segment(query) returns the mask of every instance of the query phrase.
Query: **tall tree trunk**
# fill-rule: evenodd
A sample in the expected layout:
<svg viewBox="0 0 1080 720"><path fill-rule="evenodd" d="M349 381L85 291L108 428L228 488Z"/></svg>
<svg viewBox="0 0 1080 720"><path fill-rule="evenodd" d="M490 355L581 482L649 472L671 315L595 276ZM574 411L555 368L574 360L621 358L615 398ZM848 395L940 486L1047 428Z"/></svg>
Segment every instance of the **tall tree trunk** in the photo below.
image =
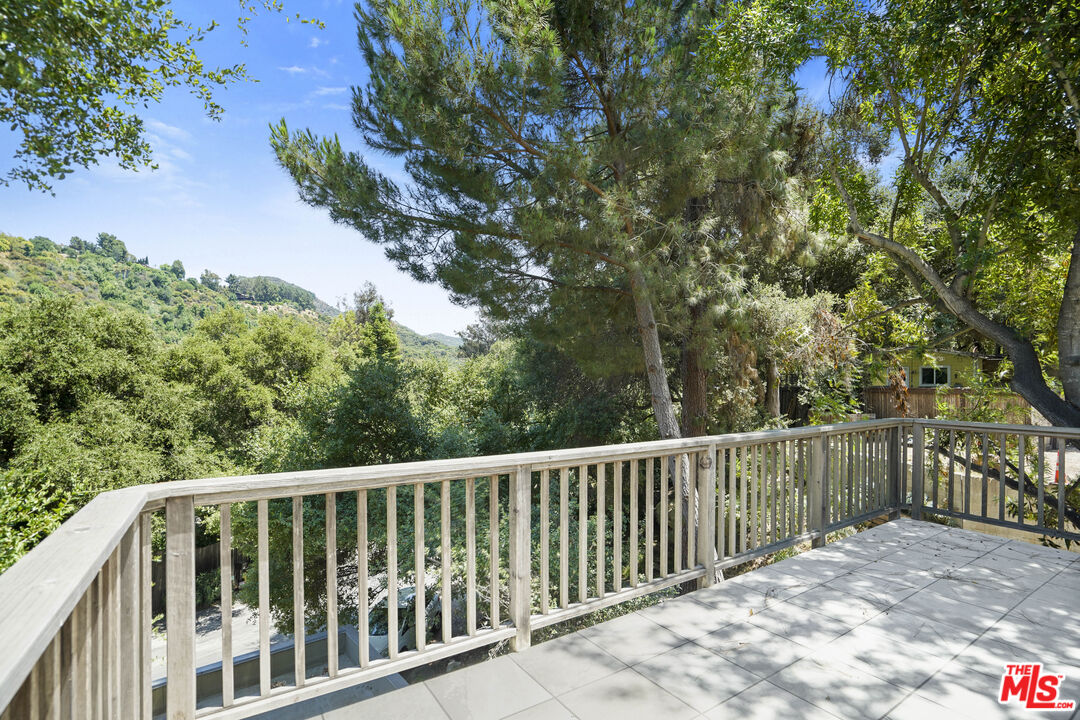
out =
<svg viewBox="0 0 1080 720"><path fill-rule="evenodd" d="M682 373L683 387L681 415L681 429L683 437L703 437L707 431L708 409L708 376L701 339L702 329L700 325L704 315L704 309L700 304L690 308L690 330L682 352Z"/></svg>
<svg viewBox="0 0 1080 720"><path fill-rule="evenodd" d="M630 270L630 283L638 327L641 338L653 410L661 439L680 438L680 431L674 409L661 349L650 295L643 272L636 267Z"/></svg>
<svg viewBox="0 0 1080 720"><path fill-rule="evenodd" d="M766 393L765 402L766 410L770 417L779 418L781 414L780 409L780 388L778 366L776 361L769 357L766 361Z"/></svg>
<svg viewBox="0 0 1080 720"><path fill-rule="evenodd" d="M1078 229L1073 242L1070 263L1057 323L1058 338L1059 368L1058 374L1063 386L1065 400L1074 407L1080 408L1080 229Z"/></svg>

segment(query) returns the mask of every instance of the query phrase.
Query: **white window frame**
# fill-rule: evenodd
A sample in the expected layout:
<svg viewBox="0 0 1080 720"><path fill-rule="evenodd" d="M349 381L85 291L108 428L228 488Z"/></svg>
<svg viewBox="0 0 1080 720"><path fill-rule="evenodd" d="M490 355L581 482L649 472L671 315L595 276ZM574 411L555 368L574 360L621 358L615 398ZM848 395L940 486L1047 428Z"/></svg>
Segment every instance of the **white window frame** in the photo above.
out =
<svg viewBox="0 0 1080 720"><path fill-rule="evenodd" d="M921 365L919 368L919 387L947 387L952 385L952 379L951 366L945 365ZM946 372L946 383L927 383L923 382L923 373L924 369L931 369L935 371L935 377L937 370L944 369Z"/></svg>

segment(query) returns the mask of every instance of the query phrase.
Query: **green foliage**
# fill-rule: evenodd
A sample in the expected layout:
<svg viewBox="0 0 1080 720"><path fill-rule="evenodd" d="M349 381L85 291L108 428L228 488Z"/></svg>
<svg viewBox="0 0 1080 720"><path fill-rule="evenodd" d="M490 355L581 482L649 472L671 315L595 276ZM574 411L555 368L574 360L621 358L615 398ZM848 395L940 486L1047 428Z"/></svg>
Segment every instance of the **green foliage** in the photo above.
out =
<svg viewBox="0 0 1080 720"><path fill-rule="evenodd" d="M243 65L208 67L195 51L216 23L202 27L189 24L174 13L168 0L62 0L46 3L10 0L0 8L0 123L21 135L13 166L0 183L21 182L31 189L48 190L53 179L62 179L75 168L96 164L101 157L112 157L123 169L152 164L152 152L143 121L133 110L160 101L168 87L185 87L202 102L209 118L217 119L224 109L214 100L213 89L249 79ZM241 29L258 4L272 11L282 10L278 0L266 0L257 4L239 3Z"/></svg>
<svg viewBox="0 0 1080 720"><path fill-rule="evenodd" d="M216 602L220 599L221 589L220 585L221 577L220 567L215 569L199 573L195 576L195 600L197 608L205 608Z"/></svg>
<svg viewBox="0 0 1080 720"><path fill-rule="evenodd" d="M0 568L7 566L75 510L103 490L149 482L219 474L233 468L198 429L190 387L166 382L161 375L162 346L146 319L131 312L115 312L100 304L88 307L77 304L72 298L46 297L0 309L0 396L4 401L0 416L0 467L4 524Z"/></svg>

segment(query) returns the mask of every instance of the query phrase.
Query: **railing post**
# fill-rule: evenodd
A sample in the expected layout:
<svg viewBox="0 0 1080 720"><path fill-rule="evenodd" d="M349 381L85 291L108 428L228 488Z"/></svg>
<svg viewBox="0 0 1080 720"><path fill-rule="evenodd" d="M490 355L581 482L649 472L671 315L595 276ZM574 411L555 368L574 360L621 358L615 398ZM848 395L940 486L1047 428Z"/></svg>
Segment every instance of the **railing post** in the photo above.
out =
<svg viewBox="0 0 1080 720"><path fill-rule="evenodd" d="M812 453L811 464L810 511L810 529L816 533L812 540L812 547L816 548L824 546L826 542L825 519L829 516L824 506L827 501L827 495L825 491L827 466L828 436L823 433L814 440L810 441L816 443Z"/></svg>
<svg viewBox="0 0 1080 720"><path fill-rule="evenodd" d="M698 561L704 568L705 572L698 584L699 589L713 584L715 577L715 564L716 554L715 539L716 535L715 524L716 483L716 463L717 449L715 444L710 444L704 453L699 453L697 478L698 482L697 494L698 498L697 550L696 554Z"/></svg>
<svg viewBox="0 0 1080 720"><path fill-rule="evenodd" d="M888 519L893 520L899 518L902 501L900 484L901 474L901 464L903 459L902 428L899 423L889 430L888 439L888 464L887 479L889 491L888 501L889 509Z"/></svg>
<svg viewBox="0 0 1080 720"><path fill-rule="evenodd" d="M912 488L911 517L916 520L921 520L923 515L924 495L924 439L925 432L922 425L916 420L912 425L913 443L912 474Z"/></svg>
<svg viewBox="0 0 1080 720"><path fill-rule="evenodd" d="M167 662L166 710L168 720L191 720L195 715L196 696L194 651L195 609L194 505L192 496L170 498L166 499L166 606Z"/></svg>
<svg viewBox="0 0 1080 720"><path fill-rule="evenodd" d="M531 603L531 466L519 466L512 478L513 485L510 495L510 592L511 616L517 633L511 642L511 650L516 651L526 650L531 645L531 629L530 625Z"/></svg>

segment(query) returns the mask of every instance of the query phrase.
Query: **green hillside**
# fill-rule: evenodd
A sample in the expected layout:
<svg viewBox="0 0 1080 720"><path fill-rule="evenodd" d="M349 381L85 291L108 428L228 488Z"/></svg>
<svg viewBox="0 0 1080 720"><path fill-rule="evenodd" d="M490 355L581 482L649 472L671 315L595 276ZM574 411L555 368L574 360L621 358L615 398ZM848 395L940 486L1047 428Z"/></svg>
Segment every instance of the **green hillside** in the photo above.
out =
<svg viewBox="0 0 1080 720"><path fill-rule="evenodd" d="M108 233L101 233L93 243L74 238L67 244L61 246L42 236L26 239L0 233L0 304L26 301L36 296L74 296L86 302L133 309L147 316L156 332L167 342L176 342L189 332L200 319L228 307L237 307L250 312L272 312L302 315L318 326L326 326L340 311L318 298L313 292L276 277L228 275L224 280L212 272L204 272L201 278L188 277L180 260L155 268L130 253L124 243ZM405 326L395 323L403 354L412 358L430 356L456 360L456 339L449 336L422 336Z"/></svg>
<svg viewBox="0 0 1080 720"><path fill-rule="evenodd" d="M460 336L453 336L438 332L434 333L431 333L423 337L437 341L456 348L460 347L464 341Z"/></svg>

